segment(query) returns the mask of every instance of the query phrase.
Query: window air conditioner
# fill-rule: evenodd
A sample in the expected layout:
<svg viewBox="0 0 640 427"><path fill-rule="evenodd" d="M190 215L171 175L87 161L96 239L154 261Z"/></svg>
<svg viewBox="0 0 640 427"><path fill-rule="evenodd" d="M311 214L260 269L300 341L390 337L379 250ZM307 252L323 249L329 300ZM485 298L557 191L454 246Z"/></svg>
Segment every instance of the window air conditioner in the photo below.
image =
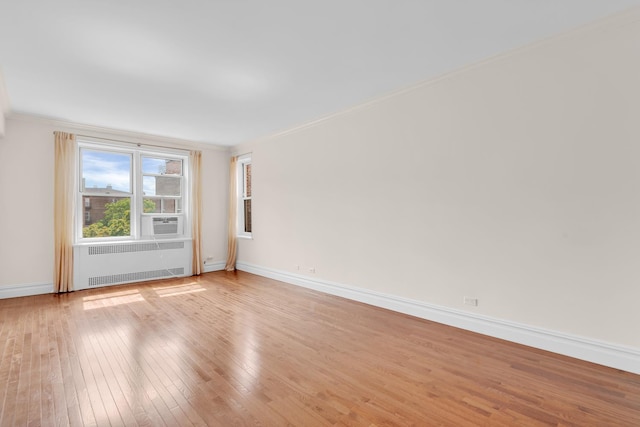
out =
<svg viewBox="0 0 640 427"><path fill-rule="evenodd" d="M165 216L159 217L143 216L142 221L142 236L174 236L183 234L183 218L180 216Z"/></svg>
<svg viewBox="0 0 640 427"><path fill-rule="evenodd" d="M162 217L160 218L153 218L153 225L154 235L177 234L178 230L178 217Z"/></svg>

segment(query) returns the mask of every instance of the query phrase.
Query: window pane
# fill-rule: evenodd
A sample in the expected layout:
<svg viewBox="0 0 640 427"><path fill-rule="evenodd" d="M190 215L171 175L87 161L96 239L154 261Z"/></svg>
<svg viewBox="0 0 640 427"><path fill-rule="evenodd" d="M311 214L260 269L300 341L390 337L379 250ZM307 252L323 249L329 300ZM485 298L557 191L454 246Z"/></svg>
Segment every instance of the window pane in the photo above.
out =
<svg viewBox="0 0 640 427"><path fill-rule="evenodd" d="M143 212L146 213L160 213L161 211L161 199L157 198L146 198L146 196L143 200Z"/></svg>
<svg viewBox="0 0 640 427"><path fill-rule="evenodd" d="M175 199L164 199L162 205L162 213L176 213L178 212L177 207L177 202L179 202Z"/></svg>
<svg viewBox="0 0 640 427"><path fill-rule="evenodd" d="M182 160L162 158L144 157L142 159L142 173L145 174L173 175L182 176Z"/></svg>
<svg viewBox="0 0 640 427"><path fill-rule="evenodd" d="M130 229L130 197L92 196L83 196L84 206L84 215L85 223L83 229L83 237L87 238L94 237L128 236L131 234Z"/></svg>
<svg viewBox="0 0 640 427"><path fill-rule="evenodd" d="M132 156L129 154L97 151L82 149L82 187L83 193L85 190L95 193L118 195L128 194L132 192L131 185L131 174Z"/></svg>
<svg viewBox="0 0 640 427"><path fill-rule="evenodd" d="M244 201L244 231L249 233L252 232L251 213L251 201L252 200L248 199Z"/></svg>
<svg viewBox="0 0 640 427"><path fill-rule="evenodd" d="M143 202L144 206L143 209L144 213L181 213L181 199L158 198L154 197L149 198L145 197Z"/></svg>
<svg viewBox="0 0 640 427"><path fill-rule="evenodd" d="M162 176L143 176L143 191L145 196L181 196L181 183L182 181L180 177Z"/></svg>
<svg viewBox="0 0 640 427"><path fill-rule="evenodd" d="M244 193L245 197L251 197L251 164L249 163L250 164L245 164L244 169Z"/></svg>

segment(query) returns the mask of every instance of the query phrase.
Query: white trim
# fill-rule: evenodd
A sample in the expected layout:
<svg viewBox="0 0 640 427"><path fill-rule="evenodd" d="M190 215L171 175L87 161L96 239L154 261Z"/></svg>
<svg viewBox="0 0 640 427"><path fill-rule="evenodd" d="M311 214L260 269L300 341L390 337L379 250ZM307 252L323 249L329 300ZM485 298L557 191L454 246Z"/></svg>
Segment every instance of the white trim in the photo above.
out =
<svg viewBox="0 0 640 427"><path fill-rule="evenodd" d="M28 284L18 285L0 286L0 299L14 298L21 297L53 293L53 283L44 283L42 284Z"/></svg>
<svg viewBox="0 0 640 427"><path fill-rule="evenodd" d="M638 374L640 374L640 349L628 347L583 337L476 314L360 288L354 287L245 263L237 262L236 269L299 286L384 308L486 335L541 349Z"/></svg>
<svg viewBox="0 0 640 427"><path fill-rule="evenodd" d="M104 139L113 139L120 142L132 144L139 144L156 148L158 143L167 144L166 149L191 150L195 149L208 150L212 150L224 152L230 152L230 147L223 145L201 141L181 139L151 134L104 127L72 122L24 113L17 113L9 111L6 117L7 119L29 123L35 123L53 127L59 130L76 134L79 132L91 133L93 135L85 135L91 138Z"/></svg>
<svg viewBox="0 0 640 427"><path fill-rule="evenodd" d="M226 265L225 261L219 261L217 262L205 262L204 264L203 273L207 273L224 270L225 265Z"/></svg>
<svg viewBox="0 0 640 427"><path fill-rule="evenodd" d="M108 151L113 151L115 150L130 153L142 152L146 156L165 156L169 155L188 158L190 150L183 148L175 148L175 147L136 143L125 141L124 138L119 139L109 138L109 139L93 136L77 135L77 139L79 147L87 147L95 151L105 150Z"/></svg>

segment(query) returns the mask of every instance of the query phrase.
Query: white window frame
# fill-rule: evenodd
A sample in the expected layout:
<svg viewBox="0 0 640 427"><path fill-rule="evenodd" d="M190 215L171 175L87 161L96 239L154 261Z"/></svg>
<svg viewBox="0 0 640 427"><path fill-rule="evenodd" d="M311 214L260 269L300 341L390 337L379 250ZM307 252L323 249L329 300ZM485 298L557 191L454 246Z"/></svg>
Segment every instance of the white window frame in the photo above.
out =
<svg viewBox="0 0 640 427"><path fill-rule="evenodd" d="M244 231L245 218L244 209L244 200L252 200L252 195L247 197L245 190L245 176L246 166L252 164L251 152L240 156L238 156L236 167L236 178L237 200L237 224L236 222L237 237L252 239L252 231L250 232ZM253 202L252 204L252 211L253 209Z"/></svg>
<svg viewBox="0 0 640 427"><path fill-rule="evenodd" d="M78 138L77 189L76 208L75 240L76 244L102 242L154 240L159 239L180 239L191 238L190 214L189 209L190 205L189 158L188 151L166 148L148 148L138 145L133 147L130 143L105 142L88 138ZM130 236L88 237L83 237L84 219L84 209L83 196L91 194L91 188L83 189L82 180L82 149L88 150L127 154L132 156L131 172L130 215L131 220L130 227ZM142 157L150 157L174 159L182 161L181 194L182 201L180 213L143 213L143 200L145 196L143 190ZM182 217L182 233L164 236L142 235L142 216L155 217Z"/></svg>

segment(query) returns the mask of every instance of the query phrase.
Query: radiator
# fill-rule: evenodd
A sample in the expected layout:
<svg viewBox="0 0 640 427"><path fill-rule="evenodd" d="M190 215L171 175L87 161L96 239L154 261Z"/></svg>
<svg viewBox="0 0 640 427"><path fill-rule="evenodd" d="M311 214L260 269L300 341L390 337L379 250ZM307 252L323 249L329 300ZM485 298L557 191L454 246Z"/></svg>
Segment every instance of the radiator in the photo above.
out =
<svg viewBox="0 0 640 427"><path fill-rule="evenodd" d="M171 277L192 276L191 240L172 240L164 241L113 243L100 243L84 245L75 245L74 250L74 289L77 290Z"/></svg>

